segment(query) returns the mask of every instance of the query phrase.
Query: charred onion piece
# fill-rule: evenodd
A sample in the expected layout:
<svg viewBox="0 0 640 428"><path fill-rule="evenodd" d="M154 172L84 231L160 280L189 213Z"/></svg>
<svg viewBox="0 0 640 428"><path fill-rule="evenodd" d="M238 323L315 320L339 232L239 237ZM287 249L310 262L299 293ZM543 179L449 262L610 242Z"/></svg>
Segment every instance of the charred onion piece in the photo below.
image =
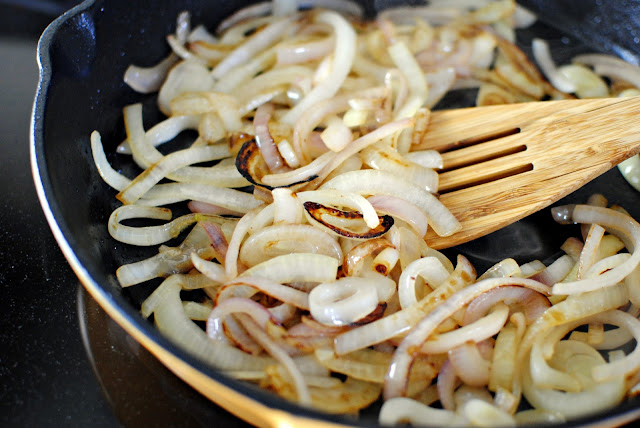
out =
<svg viewBox="0 0 640 428"><path fill-rule="evenodd" d="M238 153L235 161L236 167L242 176L255 185L272 191L275 187L267 185L260 181L263 176L271 173L261 153L255 138L252 138L243 144ZM298 185L307 183L317 178L317 175L312 175L301 181L291 183L285 186L275 186L278 187L292 187Z"/></svg>
<svg viewBox="0 0 640 428"><path fill-rule="evenodd" d="M323 215L327 215L339 218L348 219L362 219L363 217L361 213L350 211L344 211L331 207L326 206L312 201L308 201L302 204L309 215L318 222L332 231L341 236L358 239L369 239L376 238L383 235L393 226L394 222L393 217L387 215L379 216L380 222L378 226L363 233L359 233L339 228L323 220Z"/></svg>

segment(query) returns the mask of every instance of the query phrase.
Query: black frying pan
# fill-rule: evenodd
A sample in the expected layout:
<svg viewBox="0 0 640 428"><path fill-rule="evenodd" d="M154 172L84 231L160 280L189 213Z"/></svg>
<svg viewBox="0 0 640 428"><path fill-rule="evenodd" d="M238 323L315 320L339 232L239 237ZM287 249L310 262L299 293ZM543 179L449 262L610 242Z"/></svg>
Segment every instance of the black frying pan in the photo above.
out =
<svg viewBox="0 0 640 428"><path fill-rule="evenodd" d="M367 412L358 420L340 416L330 416L294 405L256 387L226 377L182 351L158 333L150 322L139 316L139 304L157 284L140 285L123 290L116 281L115 270L121 264L149 256L157 250L134 248L115 242L107 232L106 224L109 215L116 205L115 192L103 183L93 165L89 144L89 135L95 128L101 132L106 151L113 152L116 144L124 138L121 107L134 102L143 102L146 123L152 123L162 118L155 105L155 97L136 94L121 81L128 64L152 65L168 53L165 36L174 31L176 14L185 9L191 10L194 24L205 23L210 29L235 10L253 2L228 0L146 1L117 0L111 1L88 0L59 18L44 33L39 46L41 77L33 112L31 153L34 179L45 214L62 251L86 289L114 320L177 375L206 396L244 419L258 425L271 426L286 422L308 426L346 425L371 426L377 423L376 411ZM461 251L481 270L509 255L522 262L534 259L551 260L564 239L576 231L554 225L546 210L491 235L449 251L451 257ZM614 169L568 197L563 202L583 202L592 192L604 193L611 201L625 205L636 218L640 218L640 197ZM568 39L550 27L540 24L521 34L521 41L525 47L534 35L549 39L559 62L567 61L575 53L612 48L604 43L590 46ZM640 416L640 401L633 399L607 412L564 424L568 426L596 423L612 425ZM473 94L461 93L444 100L439 107L459 107L473 99ZM390 1L361 2L369 15L387 5L402 3ZM117 166L121 159L114 155L110 160Z"/></svg>

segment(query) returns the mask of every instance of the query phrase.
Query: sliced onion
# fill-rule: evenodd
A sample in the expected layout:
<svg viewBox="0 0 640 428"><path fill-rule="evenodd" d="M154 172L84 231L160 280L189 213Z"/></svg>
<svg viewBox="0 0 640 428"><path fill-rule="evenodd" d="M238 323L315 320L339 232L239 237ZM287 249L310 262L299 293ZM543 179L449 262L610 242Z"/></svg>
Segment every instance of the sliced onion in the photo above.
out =
<svg viewBox="0 0 640 428"><path fill-rule="evenodd" d="M418 302L416 295L415 283L418 276L422 277L429 286L433 289L437 288L441 284L449 277L449 272L436 257L424 257L416 260L408 265L402 272L398 281L398 294L401 307L406 308Z"/></svg>
<svg viewBox="0 0 640 428"><path fill-rule="evenodd" d="M195 163L204 162L220 159L228 154L227 148L223 146L204 146L177 151L165 156L159 161L155 163L141 174L115 197L126 204L134 203L154 186L159 181L184 167ZM245 186L242 180L237 187ZM215 169L209 169L209 171L215 171ZM180 179L183 177L172 177Z"/></svg>
<svg viewBox="0 0 640 428"><path fill-rule="evenodd" d="M131 184L131 180L114 170L109 163L105 154L100 135L97 131L93 131L91 135L91 146L93 159L97 169L101 177L108 185L117 190L121 191Z"/></svg>
<svg viewBox="0 0 640 428"><path fill-rule="evenodd" d="M429 354L446 352L449 350L470 342L480 342L496 335L503 327L508 319L509 311L509 307L503 304L497 306L490 314L464 326L446 333L438 335L433 338L428 340L422 345L421 352Z"/></svg>
<svg viewBox="0 0 640 428"><path fill-rule="evenodd" d="M369 228L375 228L380 224L380 220L376 211L370 202L366 199L358 194L349 192L341 192L331 189L324 189L320 190L297 193L298 199L303 203L310 201L319 203L325 205L330 205L334 207L344 207L354 209L358 211L362 214L363 219Z"/></svg>
<svg viewBox="0 0 640 428"><path fill-rule="evenodd" d="M308 201L303 203L305 210L305 216L309 222L339 237L345 237L355 239L369 239L376 238L385 234L392 227L394 222L393 218L389 216L385 216L378 218L378 225L373 228L368 228L365 230L358 230L360 221L364 219L363 215L357 212L341 210L315 202Z"/></svg>
<svg viewBox="0 0 640 428"><path fill-rule="evenodd" d="M253 276L264 277L283 284L292 283L306 283L310 282L314 283L327 282L335 280L339 263L335 258L320 254L301 253L299 254L290 254L278 256L257 265L243 272L241 276Z"/></svg>
<svg viewBox="0 0 640 428"><path fill-rule="evenodd" d="M168 116L171 116L171 100L183 93L195 91L207 91L212 87L213 83L209 70L206 66L197 62L187 61L182 61L172 68L167 77L158 94L158 103L160 110Z"/></svg>
<svg viewBox="0 0 640 428"><path fill-rule="evenodd" d="M425 313L437 310L437 305L462 288L472 283L474 276L473 268L465 258L459 256L459 262L456 269L446 282L415 304L371 323L353 329L337 336L334 342L334 347L337 354L341 355L385 341L409 330L424 317Z"/></svg>
<svg viewBox="0 0 640 428"><path fill-rule="evenodd" d="M351 324L371 313L378 305L377 289L366 279L354 277L346 277L333 282L319 284L309 293L309 306L312 316L321 323L331 325L344 325Z"/></svg>
<svg viewBox="0 0 640 428"><path fill-rule="evenodd" d="M623 399L625 390L624 385L624 379L618 378L613 381L604 383L596 383L593 387L581 392L569 393L546 389L539 389L534 386L529 373L529 369L526 365L523 371L523 378L524 390L527 400L537 408L557 412L569 418L585 415L605 409L615 405Z"/></svg>
<svg viewBox="0 0 640 428"><path fill-rule="evenodd" d="M179 60L178 56L172 53L155 65L151 67L143 67L130 65L125 72L123 80L128 85L134 90L140 93L147 94L158 91L161 87L171 67Z"/></svg>
<svg viewBox="0 0 640 428"><path fill-rule="evenodd" d="M577 281L569 282L562 282L553 286L554 294L567 294L592 290L605 286L611 286L617 284L632 272L640 262L640 225L630 217L610 209L600 207L581 205L576 205L572 212L572 219L577 222L584 223L595 223L618 231L626 236L632 243L633 252L628 258L615 268L596 276Z"/></svg>
<svg viewBox="0 0 640 428"><path fill-rule="evenodd" d="M156 245L167 241L178 236L182 230L199 220L194 213L179 217L172 221L160 226L153 226L135 227L123 225L121 222L128 219L141 218L146 218L162 220L170 220L172 216L171 210L165 208L147 207L132 205L120 207L113 211L108 222L108 229L111 236L118 241L133 245L144 246Z"/></svg>
<svg viewBox="0 0 640 428"><path fill-rule="evenodd" d="M559 72L552 58L547 42L541 39L536 38L532 42L533 55L546 76L555 88L563 92L570 93L576 92L577 88L575 84L565 77L565 75Z"/></svg>
<svg viewBox="0 0 640 428"><path fill-rule="evenodd" d="M335 47L331 71L322 82L317 85L298 103L281 118L284 123L294 125L303 112L318 102L333 97L338 91L351 69L356 49L356 34L350 23L343 17L337 13L332 11L324 11L317 14L315 18L316 22L325 23L332 26L335 34Z"/></svg>
<svg viewBox="0 0 640 428"><path fill-rule="evenodd" d="M126 287L144 282L151 279L159 277L167 277L173 274L189 271L193 266L191 262L190 255L193 251L203 258L211 258L215 256L212 248L210 245L211 241L203 228L195 226L189 233L185 239L178 247L170 248L165 246L161 247L158 254L147 259L120 266L117 270L116 274L118 281L122 287Z"/></svg>
<svg viewBox="0 0 640 428"><path fill-rule="evenodd" d="M260 370L273 363L273 359L269 358L252 356L238 349L222 343L216 343L210 340L204 331L192 321L186 317L180 297L180 286L178 282L168 278L156 291L165 289L164 297L158 302L153 310L155 323L159 331L179 346L197 358L221 370Z"/></svg>
<svg viewBox="0 0 640 428"><path fill-rule="evenodd" d="M287 44L279 44L277 51L277 64L284 65L301 63L318 59L330 54L335 44L334 38L330 36L324 38L303 43Z"/></svg>
<svg viewBox="0 0 640 428"><path fill-rule="evenodd" d="M429 219L431 225L436 233L441 236L447 236L460 229L461 225L444 205L428 192L398 177L383 171L371 170L361 170L346 173L323 184L320 188L332 188L337 190L354 192L364 195L388 195L395 196L408 201L423 210Z"/></svg>
<svg viewBox="0 0 640 428"><path fill-rule="evenodd" d="M379 417L379 423L382 425L394 425L404 423L410 423L413 425L421 425L427 423L436 426L460 426L468 424L468 420L463 416L455 412L427 406L413 399L401 397L397 397L391 399L385 400L380 410Z"/></svg>
<svg viewBox="0 0 640 428"><path fill-rule="evenodd" d="M323 231L310 225L300 224L282 224L267 227L256 232L246 239L241 248L238 258L246 265L251 267L280 255L295 253L314 253L326 255L342 261L342 251L335 238Z"/></svg>
<svg viewBox="0 0 640 428"><path fill-rule="evenodd" d="M546 297L536 291L520 287L514 287L506 286L491 290L475 299L467 307L462 323L464 325L472 323L484 316L489 310L494 305L498 302L503 302L510 306L514 306L525 315L528 323L532 322L546 310L550 307L550 302Z"/></svg>
<svg viewBox="0 0 640 428"><path fill-rule="evenodd" d="M264 104L256 109L254 120L254 126L256 137L256 142L265 161L268 167L271 172L279 172L286 168L284 164L284 161L280 155L273 139L269 132L268 124L274 109L273 104Z"/></svg>
<svg viewBox="0 0 640 428"><path fill-rule="evenodd" d="M437 388L439 400L443 408L447 410L454 411L456 406L454 399L454 393L455 389L460 383L455 371L448 358L447 361L442 366L437 378Z"/></svg>
<svg viewBox="0 0 640 428"><path fill-rule="evenodd" d="M278 40L295 26L291 18L286 18L277 20L271 23L265 28L255 33L245 42L225 57L211 72L211 76L215 79L219 79L237 66L248 60L257 53L269 46Z"/></svg>
<svg viewBox="0 0 640 428"><path fill-rule="evenodd" d="M457 292L449 297L442 303L430 312L414 327L400 344L394 354L394 358L387 374L384 391L386 399L402 395L406 388L406 375L415 356L415 349L433 333L440 323L444 321L462 307L478 296L494 288L506 285L516 285L523 286L537 290L545 290L549 291L547 287L537 281L521 278L493 278L480 281ZM408 310L420 305L412 305Z"/></svg>
<svg viewBox="0 0 640 428"><path fill-rule="evenodd" d="M158 123L146 131L145 136L149 144L156 147L173 139L181 132L188 129L197 129L200 118L197 116L181 116L179 115L170 117ZM132 154L127 140L125 140L117 147L116 152L123 154Z"/></svg>
<svg viewBox="0 0 640 428"><path fill-rule="evenodd" d="M374 169L383 170L395 175L400 176L411 183L432 193L436 193L438 188L438 174L432 169L426 168L407 160L395 150L390 147L377 145L366 149L361 152L360 156L365 164Z"/></svg>
<svg viewBox="0 0 640 428"><path fill-rule="evenodd" d="M345 254L343 268L344 272L346 276L359 276L363 273L364 267L364 262L366 258L380 253L386 249L393 248L392 244L385 238L375 238L359 243L352 248Z"/></svg>

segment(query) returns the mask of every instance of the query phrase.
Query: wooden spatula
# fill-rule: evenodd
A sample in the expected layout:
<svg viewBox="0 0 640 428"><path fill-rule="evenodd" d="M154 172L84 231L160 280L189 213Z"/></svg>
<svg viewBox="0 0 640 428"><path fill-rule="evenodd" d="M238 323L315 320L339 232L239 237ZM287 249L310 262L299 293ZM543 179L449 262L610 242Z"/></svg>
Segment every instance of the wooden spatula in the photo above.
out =
<svg viewBox="0 0 640 428"><path fill-rule="evenodd" d="M450 236L441 237L429 230L425 240L432 248L441 249L464 243L508 225L553 203L640 151L640 97L550 101L440 111L432 113L429 128L422 142L412 149L434 149L442 153L444 164L440 177L440 200L449 208L462 224L462 230Z"/></svg>

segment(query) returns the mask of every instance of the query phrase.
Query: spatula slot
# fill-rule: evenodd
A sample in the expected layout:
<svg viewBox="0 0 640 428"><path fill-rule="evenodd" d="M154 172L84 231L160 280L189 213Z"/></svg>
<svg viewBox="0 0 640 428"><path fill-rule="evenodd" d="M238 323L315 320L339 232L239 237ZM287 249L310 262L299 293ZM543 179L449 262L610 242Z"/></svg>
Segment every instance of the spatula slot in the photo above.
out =
<svg viewBox="0 0 640 428"><path fill-rule="evenodd" d="M493 182L502 179L515 176L521 174L531 171L535 168L532 163L527 163L529 164L520 165L510 168L485 174L480 173L472 175L466 174L469 178L465 180L450 181L443 177L442 176L439 192L441 195ZM453 174L457 174L458 170L451 173Z"/></svg>
<svg viewBox="0 0 640 428"><path fill-rule="evenodd" d="M528 147L524 144L512 145L505 144L503 147L493 144L489 147L479 144L449 152L442 155L443 161L443 168L438 172L442 173L454 170L504 157L526 151ZM492 141L485 141L485 143L494 142Z"/></svg>
<svg viewBox="0 0 640 428"><path fill-rule="evenodd" d="M441 149L441 153L447 153L462 149L468 147L491 141L506 137L517 134L521 132L521 128L517 127L518 128L513 128L479 135L475 135L472 137L462 139L452 143L442 150Z"/></svg>

